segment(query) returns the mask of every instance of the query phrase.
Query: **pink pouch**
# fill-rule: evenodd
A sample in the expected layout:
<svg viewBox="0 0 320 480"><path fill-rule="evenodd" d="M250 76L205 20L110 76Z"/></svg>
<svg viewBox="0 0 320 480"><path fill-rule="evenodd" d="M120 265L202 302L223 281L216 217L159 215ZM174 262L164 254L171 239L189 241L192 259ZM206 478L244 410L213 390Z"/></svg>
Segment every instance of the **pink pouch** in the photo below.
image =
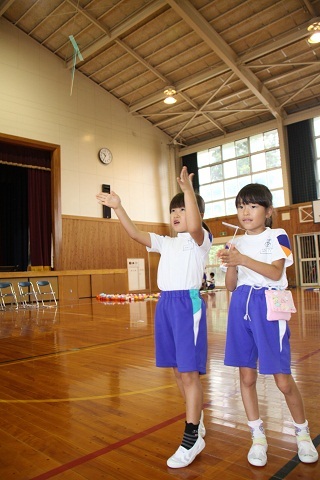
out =
<svg viewBox="0 0 320 480"><path fill-rule="evenodd" d="M291 317L291 313L295 313L296 311L291 291L287 290L274 290L270 289L265 291L267 307L267 320L272 321L280 320L284 320L288 321Z"/></svg>

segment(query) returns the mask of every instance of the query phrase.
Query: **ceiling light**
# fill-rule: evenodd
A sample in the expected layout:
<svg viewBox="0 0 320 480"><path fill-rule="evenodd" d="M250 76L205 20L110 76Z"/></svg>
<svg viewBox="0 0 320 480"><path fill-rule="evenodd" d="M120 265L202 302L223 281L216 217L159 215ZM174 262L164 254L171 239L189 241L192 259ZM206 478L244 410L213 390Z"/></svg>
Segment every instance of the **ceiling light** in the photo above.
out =
<svg viewBox="0 0 320 480"><path fill-rule="evenodd" d="M174 87L170 86L168 87L166 87L165 91L164 89L164 93L166 96L165 100L164 98L164 103L168 104L172 104L176 103L177 99L172 96L176 94L176 91Z"/></svg>
<svg viewBox="0 0 320 480"><path fill-rule="evenodd" d="M311 24L309 25L307 29L311 34L308 40L309 43L311 44L320 43L320 19L317 19L317 21L315 21Z"/></svg>

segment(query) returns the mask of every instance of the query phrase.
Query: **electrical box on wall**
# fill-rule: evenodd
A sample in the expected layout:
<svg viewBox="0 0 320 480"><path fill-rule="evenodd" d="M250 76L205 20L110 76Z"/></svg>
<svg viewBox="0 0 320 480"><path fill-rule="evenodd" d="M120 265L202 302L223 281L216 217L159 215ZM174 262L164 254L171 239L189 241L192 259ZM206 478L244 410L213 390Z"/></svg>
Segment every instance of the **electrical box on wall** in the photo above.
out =
<svg viewBox="0 0 320 480"><path fill-rule="evenodd" d="M107 206L103 205L103 218L111 218L111 208ZM104 184L102 186L102 192L105 193L110 193L110 185Z"/></svg>
<svg viewBox="0 0 320 480"><path fill-rule="evenodd" d="M145 260L137 258L127 258L128 281L129 291L137 291L146 289L145 272Z"/></svg>

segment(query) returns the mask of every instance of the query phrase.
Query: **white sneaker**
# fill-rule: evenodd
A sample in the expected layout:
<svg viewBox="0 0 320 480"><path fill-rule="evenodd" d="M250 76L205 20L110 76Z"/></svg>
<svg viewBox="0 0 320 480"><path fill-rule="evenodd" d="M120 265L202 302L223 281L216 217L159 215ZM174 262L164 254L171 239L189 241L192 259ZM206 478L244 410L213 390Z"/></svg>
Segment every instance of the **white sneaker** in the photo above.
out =
<svg viewBox="0 0 320 480"><path fill-rule="evenodd" d="M319 456L317 451L309 435L301 435L296 437L298 446L298 456L301 462L306 463L313 463L317 461Z"/></svg>
<svg viewBox="0 0 320 480"><path fill-rule="evenodd" d="M263 436L262 438L255 438L253 439L253 443L249 451L247 458L250 464L254 466L258 466L262 467L266 465L267 461L267 454L266 454L268 447L266 440Z"/></svg>
<svg viewBox="0 0 320 480"><path fill-rule="evenodd" d="M205 437L206 433L206 429L204 425L204 413L202 409L201 414L200 421L198 429L198 434L203 438Z"/></svg>
<svg viewBox="0 0 320 480"><path fill-rule="evenodd" d="M187 466L193 462L196 457L205 447L205 443L204 439L199 435L196 442L192 448L188 450L180 445L176 452L167 460L167 465L171 468L182 468Z"/></svg>

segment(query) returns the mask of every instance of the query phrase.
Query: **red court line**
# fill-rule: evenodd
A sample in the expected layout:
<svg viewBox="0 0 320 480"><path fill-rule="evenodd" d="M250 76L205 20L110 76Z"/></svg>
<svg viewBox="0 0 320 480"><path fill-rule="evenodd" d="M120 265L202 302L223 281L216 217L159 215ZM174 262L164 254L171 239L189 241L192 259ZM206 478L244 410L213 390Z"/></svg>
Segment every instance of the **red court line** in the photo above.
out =
<svg viewBox="0 0 320 480"><path fill-rule="evenodd" d="M316 350L312 352L310 352L302 357L301 357L295 361L292 362L292 366L293 365L300 363L313 356L319 353L320 351L320 349L319 349L317 350Z"/></svg>
<svg viewBox="0 0 320 480"><path fill-rule="evenodd" d="M31 480L46 480L89 461L93 459L108 453L130 443L135 441L170 425L183 418L185 418L185 413L184 413L163 422L150 428L119 441L115 443L98 450L90 453L81 457L75 459L69 462L62 465L30 479ZM209 403L204 406L205 407L209 406Z"/></svg>

